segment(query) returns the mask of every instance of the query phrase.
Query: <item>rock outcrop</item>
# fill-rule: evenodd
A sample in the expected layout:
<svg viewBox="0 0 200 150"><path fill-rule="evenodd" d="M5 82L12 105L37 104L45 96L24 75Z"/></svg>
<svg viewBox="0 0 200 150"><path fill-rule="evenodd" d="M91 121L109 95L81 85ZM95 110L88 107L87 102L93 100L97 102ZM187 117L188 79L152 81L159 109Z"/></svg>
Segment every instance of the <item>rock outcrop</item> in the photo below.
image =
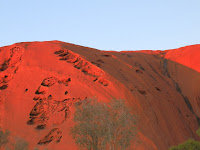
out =
<svg viewBox="0 0 200 150"><path fill-rule="evenodd" d="M80 102L85 99L90 98L96 98L100 101L107 102L113 98L118 98L125 99L127 104L138 118L137 122L138 131L137 140L132 142L132 149L147 150L167 150L170 146L178 144L190 138L199 139L195 133L200 124L200 85L200 73L199 45L194 45L173 50L161 51L124 51L120 52L110 51L102 51L95 49L57 41L52 41L48 42L36 42L18 43L13 45L0 48L0 127L10 130L13 135L24 137L29 142L30 148L37 146L42 149L46 147L50 149L78 149L70 133L70 129L74 124L73 120L74 108L74 102Z"/></svg>

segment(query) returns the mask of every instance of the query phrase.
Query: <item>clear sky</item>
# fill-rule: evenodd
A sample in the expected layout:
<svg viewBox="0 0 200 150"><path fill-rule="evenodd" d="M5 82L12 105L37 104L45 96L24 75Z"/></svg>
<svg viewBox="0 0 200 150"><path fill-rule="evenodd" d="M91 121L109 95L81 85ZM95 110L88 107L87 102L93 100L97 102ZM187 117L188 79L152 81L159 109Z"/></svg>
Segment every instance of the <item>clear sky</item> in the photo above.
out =
<svg viewBox="0 0 200 150"><path fill-rule="evenodd" d="M17 42L34 41L42 41L57 40L95 48L103 50L141 50L146 49L161 50L175 48L188 45L196 44L200 44L200 0L0 0L0 46L10 45Z"/></svg>

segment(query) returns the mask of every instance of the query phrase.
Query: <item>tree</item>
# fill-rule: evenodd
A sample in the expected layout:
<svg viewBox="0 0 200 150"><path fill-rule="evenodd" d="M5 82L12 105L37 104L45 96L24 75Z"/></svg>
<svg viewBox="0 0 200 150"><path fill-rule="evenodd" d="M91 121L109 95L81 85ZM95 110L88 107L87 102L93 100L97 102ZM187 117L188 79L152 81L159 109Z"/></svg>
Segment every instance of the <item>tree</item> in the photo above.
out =
<svg viewBox="0 0 200 150"><path fill-rule="evenodd" d="M5 131L5 133L3 132L1 128L0 129L0 148L6 144L8 143L8 138L10 133L8 132L10 131Z"/></svg>
<svg viewBox="0 0 200 150"><path fill-rule="evenodd" d="M196 132L197 135L200 136L200 128L198 128Z"/></svg>
<svg viewBox="0 0 200 150"><path fill-rule="evenodd" d="M193 140L195 139L190 139L188 140L182 144L177 145L179 146L174 146L169 149L170 150L200 150L200 142L198 141Z"/></svg>
<svg viewBox="0 0 200 150"><path fill-rule="evenodd" d="M12 143L7 139L11 136L10 131L6 130L4 133L0 127L0 150L3 146L5 148L3 149L10 150L29 150L28 145L29 145L27 141L19 137L15 137L15 141L16 142ZM38 148L34 148L33 150L38 150ZM47 148L43 149L46 150L47 150Z"/></svg>
<svg viewBox="0 0 200 150"><path fill-rule="evenodd" d="M193 139L189 139L183 143L178 145L179 146L174 146L169 149L170 150L200 150L200 142ZM200 127L196 132L197 135L200 136Z"/></svg>
<svg viewBox="0 0 200 150"><path fill-rule="evenodd" d="M90 100L85 100L75 103L75 112L74 116L75 126L71 128L71 133L77 144L80 148L86 148L90 150L111 149L109 150L126 149L130 144L131 140L133 140L136 134L136 126L135 128L136 121L136 117L133 115L128 107L126 107L124 100L115 100L117 99L111 100L109 103L97 102L97 100L88 99Z"/></svg>
<svg viewBox="0 0 200 150"><path fill-rule="evenodd" d="M14 145L14 150L28 150L28 144L29 146L28 142L23 139L19 138L18 139L17 137L16 142Z"/></svg>

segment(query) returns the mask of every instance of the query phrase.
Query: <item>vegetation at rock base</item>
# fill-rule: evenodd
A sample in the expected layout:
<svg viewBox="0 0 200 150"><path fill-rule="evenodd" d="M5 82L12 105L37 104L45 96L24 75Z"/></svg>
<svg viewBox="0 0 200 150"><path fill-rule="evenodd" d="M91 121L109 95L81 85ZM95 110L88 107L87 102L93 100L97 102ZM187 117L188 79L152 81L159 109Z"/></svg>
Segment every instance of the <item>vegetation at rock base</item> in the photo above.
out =
<svg viewBox="0 0 200 150"><path fill-rule="evenodd" d="M15 138L15 142L13 143L9 141L9 137L11 136L10 132L7 130L4 132L0 127L0 149L4 148L6 150L29 150L29 143L25 140L24 139L17 137L13 137ZM33 150L38 150L38 148L34 148ZM46 150L47 150L47 148L43 149Z"/></svg>
<svg viewBox="0 0 200 150"><path fill-rule="evenodd" d="M198 128L198 130L196 132L197 135L200 136L200 128Z"/></svg>
<svg viewBox="0 0 200 150"><path fill-rule="evenodd" d="M135 139L136 133L136 117L132 114L130 110L125 104L124 100L118 100L114 99L107 103L99 102L94 99L88 99L90 100L85 100L75 103L75 112L74 116L75 126L71 128L71 133L77 144L80 148L85 148L89 150L97 150L106 149L114 150L121 149L119 150L127 149L130 145L131 140Z"/></svg>
<svg viewBox="0 0 200 150"><path fill-rule="evenodd" d="M174 146L169 149L170 150L200 150L200 142L198 141L193 140L195 139L190 139L188 140L182 144L177 145L179 146Z"/></svg>
<svg viewBox="0 0 200 150"><path fill-rule="evenodd" d="M28 142L20 138L18 138L17 137L16 142L14 145L14 150L28 150L28 144L29 146Z"/></svg>
<svg viewBox="0 0 200 150"><path fill-rule="evenodd" d="M0 148L4 146L6 146L4 145L8 143L8 138L10 134L9 131L4 131L6 132L2 131L1 127L0 130Z"/></svg>
<svg viewBox="0 0 200 150"><path fill-rule="evenodd" d="M187 141L183 143L178 145L179 146L174 146L169 149L170 150L200 150L200 142L193 139L188 139ZM200 135L200 127L196 132L199 137Z"/></svg>

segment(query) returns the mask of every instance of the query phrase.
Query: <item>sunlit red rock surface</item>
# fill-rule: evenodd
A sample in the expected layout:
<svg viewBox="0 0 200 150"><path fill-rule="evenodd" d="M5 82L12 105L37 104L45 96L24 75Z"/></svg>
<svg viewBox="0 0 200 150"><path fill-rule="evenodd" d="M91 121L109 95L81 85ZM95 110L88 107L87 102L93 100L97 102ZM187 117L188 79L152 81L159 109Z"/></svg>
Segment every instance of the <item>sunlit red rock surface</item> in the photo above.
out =
<svg viewBox="0 0 200 150"><path fill-rule="evenodd" d="M194 45L172 50L162 51L124 51L120 52L110 51L104 51L57 41L52 41L48 42L26 42L0 48L0 124L3 129L7 129L14 135L22 138L29 142L30 149L37 147L41 149L47 148L50 150L66 150L64 149L76 150L77 148L74 141L69 133L70 127L73 127L73 103L88 98L96 97L101 101L108 101L113 98L124 98L138 118L138 134L136 142L132 142L132 149L143 150L167 150L170 146L178 144L190 138L198 139L195 133L200 123L200 58L200 45Z"/></svg>

